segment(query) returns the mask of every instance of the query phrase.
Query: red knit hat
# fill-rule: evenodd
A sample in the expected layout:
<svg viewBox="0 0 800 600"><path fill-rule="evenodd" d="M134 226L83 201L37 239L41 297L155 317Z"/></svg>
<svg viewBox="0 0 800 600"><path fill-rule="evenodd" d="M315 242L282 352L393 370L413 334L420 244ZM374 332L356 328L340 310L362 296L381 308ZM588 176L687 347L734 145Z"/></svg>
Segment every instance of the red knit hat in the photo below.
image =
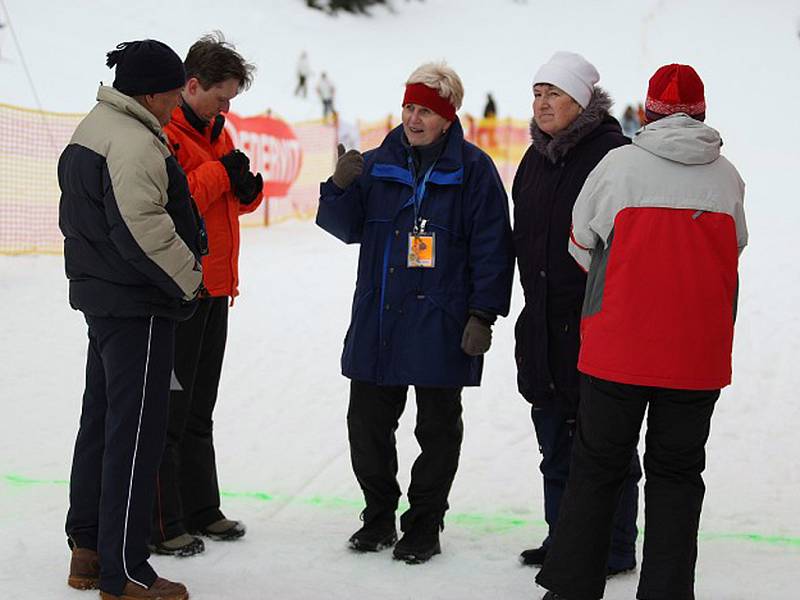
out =
<svg viewBox="0 0 800 600"><path fill-rule="evenodd" d="M704 85L696 71L690 65L670 64L659 68L650 79L645 107L647 119L653 121L667 115L678 113L685 113L698 120L703 121L705 117L706 106L704 94Z"/></svg>

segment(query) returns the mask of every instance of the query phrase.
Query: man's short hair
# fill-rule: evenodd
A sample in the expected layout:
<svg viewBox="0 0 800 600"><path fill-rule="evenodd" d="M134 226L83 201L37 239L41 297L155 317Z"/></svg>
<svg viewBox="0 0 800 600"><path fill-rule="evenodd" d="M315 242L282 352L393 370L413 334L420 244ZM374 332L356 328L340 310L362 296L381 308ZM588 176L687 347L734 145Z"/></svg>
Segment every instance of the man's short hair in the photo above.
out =
<svg viewBox="0 0 800 600"><path fill-rule="evenodd" d="M220 31L216 31L202 37L191 46L184 62L187 78L197 78L204 89L208 89L215 85L232 78L240 81L240 90L249 88L253 81L255 66L245 61L232 44L228 43Z"/></svg>

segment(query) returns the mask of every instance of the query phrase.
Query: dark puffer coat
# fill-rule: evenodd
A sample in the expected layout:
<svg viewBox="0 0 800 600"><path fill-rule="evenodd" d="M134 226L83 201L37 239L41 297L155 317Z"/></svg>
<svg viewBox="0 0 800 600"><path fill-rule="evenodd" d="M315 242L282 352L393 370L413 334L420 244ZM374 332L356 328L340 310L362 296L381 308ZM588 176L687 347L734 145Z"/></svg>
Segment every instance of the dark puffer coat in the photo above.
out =
<svg viewBox="0 0 800 600"><path fill-rule="evenodd" d="M316 224L346 243L357 243L361 245L350 327L345 338L341 370L347 378L385 385L418 385L432 387L478 386L481 380L483 356L467 356L461 349L461 337L471 309L494 315L508 315L513 274L513 250L507 197L491 158L475 146L465 141L458 119L449 129L442 153L419 184L406 147L402 142L402 125L388 134L380 147L364 154L364 173L343 191L330 180L322 184ZM415 224L415 202L419 202L419 217L427 221L427 231L435 235L435 268L407 268L409 235Z"/></svg>
<svg viewBox="0 0 800 600"><path fill-rule="evenodd" d="M133 99L110 87L101 86L98 92L98 103L79 125L59 160L58 175L60 188L59 223L64 236L65 271L70 282L69 298L72 307L89 315L122 318L152 315L179 320L189 318L195 309L194 299L202 281L200 254L201 231L184 172L168 148L157 118Z"/></svg>
<svg viewBox="0 0 800 600"><path fill-rule="evenodd" d="M631 143L622 133L619 123L609 115L611 100L602 89L596 88L587 107L565 131L553 138L544 133L531 121L532 144L524 156L515 176L512 191L514 207L514 242L525 299L525 304L515 327L516 345L515 352L520 393L532 404L543 406L557 400L571 413L577 406L579 376L577 369L580 317L587 276L569 254L568 248L573 206L587 176L610 149Z"/></svg>

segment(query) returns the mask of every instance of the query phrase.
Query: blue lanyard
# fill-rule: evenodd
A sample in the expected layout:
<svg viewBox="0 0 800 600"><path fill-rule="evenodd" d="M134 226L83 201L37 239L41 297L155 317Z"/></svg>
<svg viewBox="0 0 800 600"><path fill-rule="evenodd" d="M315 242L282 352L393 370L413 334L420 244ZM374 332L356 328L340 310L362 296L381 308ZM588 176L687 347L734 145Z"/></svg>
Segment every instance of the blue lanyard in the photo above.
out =
<svg viewBox="0 0 800 600"><path fill-rule="evenodd" d="M414 226L416 232L419 224L419 214L424 197L427 183L437 161L435 161L428 169L419 185L414 187ZM409 170L415 175L412 159L410 155L408 158Z"/></svg>

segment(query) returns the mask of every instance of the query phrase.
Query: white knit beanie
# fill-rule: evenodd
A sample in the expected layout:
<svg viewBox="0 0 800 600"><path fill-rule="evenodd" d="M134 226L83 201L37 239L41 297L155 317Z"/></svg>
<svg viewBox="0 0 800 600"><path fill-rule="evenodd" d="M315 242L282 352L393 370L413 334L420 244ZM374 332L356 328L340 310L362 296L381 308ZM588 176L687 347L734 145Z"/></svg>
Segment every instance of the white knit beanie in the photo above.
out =
<svg viewBox="0 0 800 600"><path fill-rule="evenodd" d="M558 87L571 96L582 108L586 108L591 98L595 84L599 81L600 77L595 67L579 54L570 52L558 51L551 57L549 61L540 67L533 80L533 85L544 83L553 85Z"/></svg>

